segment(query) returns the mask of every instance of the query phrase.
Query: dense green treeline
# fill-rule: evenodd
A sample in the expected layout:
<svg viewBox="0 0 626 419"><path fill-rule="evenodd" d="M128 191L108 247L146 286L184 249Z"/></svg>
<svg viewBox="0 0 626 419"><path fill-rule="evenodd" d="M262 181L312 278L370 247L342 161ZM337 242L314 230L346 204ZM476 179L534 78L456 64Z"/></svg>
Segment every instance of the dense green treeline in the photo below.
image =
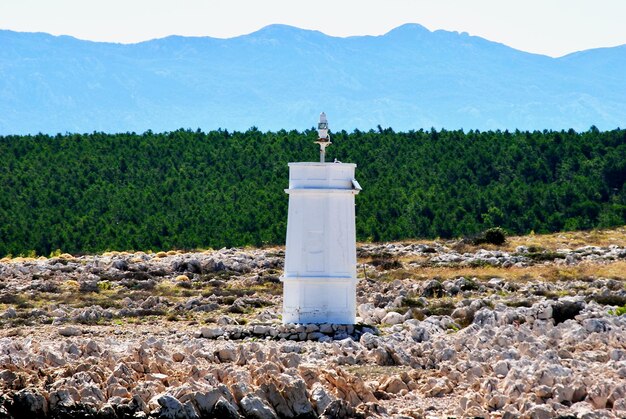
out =
<svg viewBox="0 0 626 419"><path fill-rule="evenodd" d="M284 131L263 133L255 129L244 132L181 130L167 133L81 134L0 137L0 255L25 253L32 250L45 255L58 248L68 252L93 252L107 250L191 248L283 243L285 234L287 206L288 161L317 161L316 131ZM360 240L382 241L421 237L452 237L471 235L495 225L515 233L542 232L612 226L626 224L626 129L601 132L592 127L589 131L500 132L424 131L397 133L390 129L333 133L333 144L327 151L328 160L358 163L357 177L364 189L357 199L357 233Z"/></svg>

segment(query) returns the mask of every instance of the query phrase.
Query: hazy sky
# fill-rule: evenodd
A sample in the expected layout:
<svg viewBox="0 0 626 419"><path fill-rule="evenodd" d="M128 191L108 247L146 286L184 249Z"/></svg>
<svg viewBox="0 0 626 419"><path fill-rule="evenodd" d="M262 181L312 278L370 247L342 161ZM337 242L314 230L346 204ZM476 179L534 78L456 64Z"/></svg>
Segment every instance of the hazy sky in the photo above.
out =
<svg viewBox="0 0 626 419"><path fill-rule="evenodd" d="M440 29L463 31L527 51L556 56L583 49L626 44L626 0L334 0L46 0L0 0L0 29L44 32L70 35L83 39L129 43L176 34L197 36L230 37L252 32L268 24L281 23L321 31L332 36L369 35L382 34L404 23L419 23L431 30Z"/></svg>

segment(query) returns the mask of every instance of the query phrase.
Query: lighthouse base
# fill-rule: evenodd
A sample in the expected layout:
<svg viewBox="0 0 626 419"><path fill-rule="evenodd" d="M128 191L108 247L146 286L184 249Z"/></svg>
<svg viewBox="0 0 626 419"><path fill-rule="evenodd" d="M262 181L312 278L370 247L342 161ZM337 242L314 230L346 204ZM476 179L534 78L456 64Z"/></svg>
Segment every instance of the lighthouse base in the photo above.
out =
<svg viewBox="0 0 626 419"><path fill-rule="evenodd" d="M356 278L334 277L281 277L284 286L283 323L322 323L345 324L354 324L356 319Z"/></svg>

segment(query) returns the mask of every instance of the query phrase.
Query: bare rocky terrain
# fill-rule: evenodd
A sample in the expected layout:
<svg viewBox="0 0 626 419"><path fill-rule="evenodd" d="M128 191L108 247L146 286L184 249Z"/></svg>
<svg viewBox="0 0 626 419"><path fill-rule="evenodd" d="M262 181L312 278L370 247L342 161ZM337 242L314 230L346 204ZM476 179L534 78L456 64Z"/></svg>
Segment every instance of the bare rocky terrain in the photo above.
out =
<svg viewBox="0 0 626 419"><path fill-rule="evenodd" d="M142 418L219 418L470 417L581 418L626 417L626 229L510 238L505 245L477 247L456 241L359 245L358 325L283 325L281 321L283 249L227 249L192 252L112 252L99 255L1 259L0 266L0 418Z"/></svg>

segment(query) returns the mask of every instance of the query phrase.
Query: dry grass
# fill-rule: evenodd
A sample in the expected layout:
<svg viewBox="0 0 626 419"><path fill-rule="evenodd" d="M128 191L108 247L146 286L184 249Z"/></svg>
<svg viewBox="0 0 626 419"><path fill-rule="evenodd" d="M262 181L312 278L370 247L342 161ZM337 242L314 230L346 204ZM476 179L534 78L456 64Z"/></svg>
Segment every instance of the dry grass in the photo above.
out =
<svg viewBox="0 0 626 419"><path fill-rule="evenodd" d="M549 251L555 251L562 248L576 249L585 246L596 246L605 247L611 245L618 245L622 246L626 245L626 226L608 230L595 230L585 231L565 232L546 234L531 234L523 236L514 236L508 237L506 243L501 246L489 245L489 244L477 246L465 245L464 251L475 251L481 248L491 250L501 250L510 252L514 252L517 246L535 247Z"/></svg>
<svg viewBox="0 0 626 419"><path fill-rule="evenodd" d="M510 237L507 241L506 246L509 250L514 250L516 246L537 246L554 251L560 248L568 248L573 249L587 245L598 246L618 245L622 246L626 245L626 226L608 230L599 230L568 232L539 235L532 235Z"/></svg>
<svg viewBox="0 0 626 419"><path fill-rule="evenodd" d="M262 284L246 285L239 283L228 284L227 286L217 289L210 290L212 294L223 296L233 296L237 297L246 296L251 296L257 293L259 296L268 295L282 295L282 283L276 283L268 282Z"/></svg>
<svg viewBox="0 0 626 419"><path fill-rule="evenodd" d="M412 269L403 269L402 279L425 280L436 278L443 280L454 279L459 277L474 278L481 280L488 280L495 277L516 281L538 280L547 281L588 280L600 277L626 281L626 261L621 260L605 264L590 263L588 262L573 266L560 266L552 264L546 265L536 265L525 267L511 267L507 268L490 266L478 267L423 267Z"/></svg>
<svg viewBox="0 0 626 419"><path fill-rule="evenodd" d="M178 301L178 300L183 294L183 289L177 283L170 281L163 281L158 283L154 289L148 294L152 295L164 297L168 297L174 301Z"/></svg>
<svg viewBox="0 0 626 419"><path fill-rule="evenodd" d="M624 260L602 263L585 262L575 266L559 266L552 263L544 265L538 264L527 267L512 267L506 268L490 266L473 267L469 266L443 267L425 267L413 268L407 267L407 263L425 263L429 258L420 256L408 256L394 259L404 263L404 268L391 270L381 273L367 269L367 277L382 280L406 279L419 280L425 280L436 278L443 280L465 277L486 280L496 277L517 281L537 280L550 281L579 280L588 280L601 277L626 281L626 264ZM495 250L514 252L517 246L535 247L550 252L565 248L574 249L586 246L598 246L605 247L611 245L626 246L626 226L608 230L599 230L568 232L537 235L515 236L509 237L503 246L487 245L476 246L454 242L445 243L459 252L475 252L480 249ZM434 242L422 241L404 241L397 244L425 244L432 245ZM359 263L371 263L372 257L359 258ZM358 276L363 278L363 269L359 267Z"/></svg>
<svg viewBox="0 0 626 419"><path fill-rule="evenodd" d="M458 250L462 252L474 252L480 249L495 250L514 252L517 246L533 246L552 251L562 248L567 248L574 249L588 245L595 246L626 245L626 226L611 229L552 233L550 234L536 234L532 233L524 236L513 236L507 237L506 243L500 246L486 244L476 245L464 244L460 245L457 241L447 241L437 240L437 242L445 244L449 246L458 246ZM433 245L434 241L422 240L405 240L394 244L408 245L411 244L420 244ZM371 243L357 243L358 246L366 245Z"/></svg>
<svg viewBox="0 0 626 419"><path fill-rule="evenodd" d="M342 366L346 371L366 381L373 379L383 381L380 376L388 376L400 374L404 372L409 372L414 370L407 366L382 366L369 364L367 365L354 365Z"/></svg>
<svg viewBox="0 0 626 419"><path fill-rule="evenodd" d="M88 307L94 305L98 305L104 308L120 308L120 301L128 295L123 289L83 293L76 290L72 290L65 288L63 292L57 293L18 294L15 296L24 303L13 304L18 308L23 308L27 309L34 308L39 308L44 309L51 305L65 305L74 308Z"/></svg>

